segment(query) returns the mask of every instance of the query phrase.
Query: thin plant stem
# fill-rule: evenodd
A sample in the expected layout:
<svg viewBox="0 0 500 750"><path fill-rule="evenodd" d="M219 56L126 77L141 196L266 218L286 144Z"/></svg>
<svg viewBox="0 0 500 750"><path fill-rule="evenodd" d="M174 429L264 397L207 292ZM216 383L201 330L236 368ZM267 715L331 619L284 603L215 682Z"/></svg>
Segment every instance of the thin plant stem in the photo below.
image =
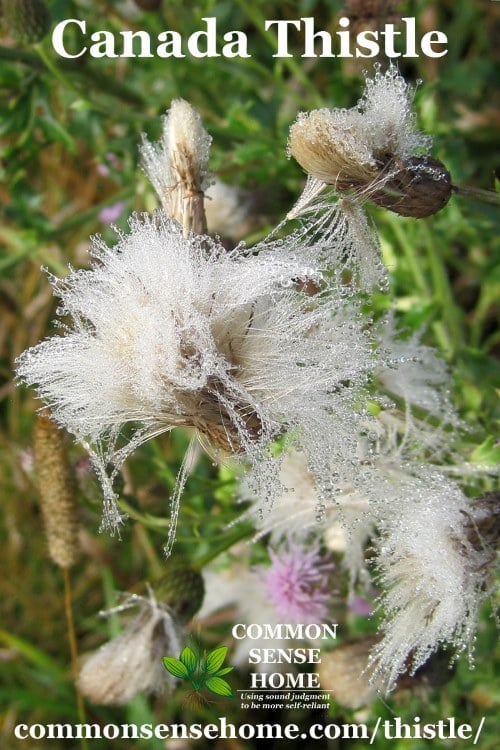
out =
<svg viewBox="0 0 500 750"><path fill-rule="evenodd" d="M391 221L391 227L397 241L403 252L417 287L422 295L427 298L430 298L431 294L427 280L417 259L414 250L409 241L398 220Z"/></svg>
<svg viewBox="0 0 500 750"><path fill-rule="evenodd" d="M461 186L453 185L452 188L453 192L459 196L466 197L498 206L500 205L500 194L490 190L468 186Z"/></svg>
<svg viewBox="0 0 500 750"><path fill-rule="evenodd" d="M98 71L95 67L78 64L70 60L56 66L53 62L47 65L48 56L44 54L44 60L40 54L36 54L15 48L0 46L0 59L18 62L38 70L48 68L52 74L56 75L53 69L57 68L57 79L63 78L65 85L68 85L67 75L71 75L92 83L92 87L86 86L85 91L95 90L106 93L131 104L137 107L146 107L147 103L144 97L123 83ZM71 83L71 89L76 88Z"/></svg>
<svg viewBox="0 0 500 750"><path fill-rule="evenodd" d="M241 529L237 529L236 532L227 536L223 543L213 548L202 557L197 560L193 561L193 568L196 570L201 570L210 562L229 549L235 544L240 541L248 538L255 534L255 530L252 528L244 525Z"/></svg>
<svg viewBox="0 0 500 750"><path fill-rule="evenodd" d="M46 52L41 43L34 45L34 47L44 65L51 74L67 88L76 92L81 96L82 93L80 88L70 79L60 69L50 58L50 57Z"/></svg>
<svg viewBox="0 0 500 750"><path fill-rule="evenodd" d="M70 576L68 568L63 568L64 584L64 603L69 645L72 667L72 674L74 680L78 672L78 653L72 606L72 596ZM85 709L82 696L78 688L75 683L76 700L79 719L82 724L86 723ZM88 744L85 737L81 737L81 746L82 750L88 750Z"/></svg>
<svg viewBox="0 0 500 750"><path fill-rule="evenodd" d="M403 252L416 286L421 296L425 299L431 301L437 294L431 288L412 245L398 220L391 221L391 226L397 241ZM432 324L432 328L440 347L447 356L451 357L455 349L445 326L442 321L436 321ZM437 277L437 270L435 267L434 272ZM444 282L440 277L440 283ZM435 284L437 279L433 279Z"/></svg>
<svg viewBox="0 0 500 750"><path fill-rule="evenodd" d="M256 29L263 37L272 49L275 54L278 49L278 44L276 36L271 30L265 31L265 19L261 11L253 3L248 0L237 0L238 4L244 11L254 24ZM282 64L308 92L312 98L312 102L320 106L323 104L322 100L317 91L303 70L300 64L292 57L285 57L279 60Z"/></svg>
<svg viewBox="0 0 500 750"><path fill-rule="evenodd" d="M456 353L457 349L462 348L464 341L462 332L463 328L458 309L453 296L447 272L439 251L436 246L428 226L424 221L421 226L421 230L424 240L435 291L435 296L438 300L442 309L443 318L448 331L449 349L451 344L450 354Z"/></svg>
<svg viewBox="0 0 500 750"><path fill-rule="evenodd" d="M96 216L100 213L105 206L130 199L133 195L133 190L128 187L111 196L107 199L95 205L84 211L74 214L62 222L47 233L48 239L53 239L69 231L79 227L88 222L95 220Z"/></svg>

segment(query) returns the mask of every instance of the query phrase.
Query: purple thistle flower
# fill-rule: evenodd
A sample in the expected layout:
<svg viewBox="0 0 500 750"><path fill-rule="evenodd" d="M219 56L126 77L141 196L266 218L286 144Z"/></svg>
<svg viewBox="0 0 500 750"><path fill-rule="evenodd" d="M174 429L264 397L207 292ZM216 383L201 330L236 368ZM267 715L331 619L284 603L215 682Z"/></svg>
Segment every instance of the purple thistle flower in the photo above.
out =
<svg viewBox="0 0 500 750"><path fill-rule="evenodd" d="M293 624L320 622L327 617L332 593L329 583L329 576L335 565L321 556L316 546L308 550L296 544L289 543L287 547L276 551L270 550L271 566L261 574L265 592L278 616L285 621Z"/></svg>

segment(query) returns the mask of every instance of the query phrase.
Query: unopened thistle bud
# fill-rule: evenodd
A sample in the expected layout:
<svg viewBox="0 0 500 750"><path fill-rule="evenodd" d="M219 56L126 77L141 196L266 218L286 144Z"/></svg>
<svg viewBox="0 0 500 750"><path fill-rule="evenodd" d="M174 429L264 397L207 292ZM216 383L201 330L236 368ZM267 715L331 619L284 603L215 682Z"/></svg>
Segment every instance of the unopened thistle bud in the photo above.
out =
<svg viewBox="0 0 500 750"><path fill-rule="evenodd" d="M49 11L44 0L0 0L0 16L2 16L2 26L9 36L16 41L22 43L34 43L42 40L47 33L50 27L51 20Z"/></svg>
<svg viewBox="0 0 500 750"><path fill-rule="evenodd" d="M76 506L73 481L62 433L46 412L37 416L34 431L34 451L41 509L48 543L49 554L54 563L63 568L71 568L78 556L78 531Z"/></svg>
<svg viewBox="0 0 500 750"><path fill-rule="evenodd" d="M181 623L189 622L202 605L204 594L204 584L202 575L190 567L188 563L174 556L165 563L165 574L153 584L153 590L158 601L167 606L175 613L177 620Z"/></svg>
<svg viewBox="0 0 500 750"><path fill-rule="evenodd" d="M428 156L429 139L417 132L414 126L409 87L392 67L384 74L378 72L373 80L367 80L365 94L356 107L349 109L322 109L300 114L290 129L288 151L308 174L325 184L333 186L338 193L353 192L403 216L424 217L437 212L447 204L452 192L451 177L442 163Z"/></svg>
<svg viewBox="0 0 500 750"><path fill-rule="evenodd" d="M204 210L204 190L207 186L207 165L211 138L203 127L200 116L189 103L181 99L172 101L170 109L164 117L162 138L159 143L151 144L144 135L141 151L144 169L155 189L167 216L179 222L183 227L187 236L191 231L200 234L206 233L206 220Z"/></svg>

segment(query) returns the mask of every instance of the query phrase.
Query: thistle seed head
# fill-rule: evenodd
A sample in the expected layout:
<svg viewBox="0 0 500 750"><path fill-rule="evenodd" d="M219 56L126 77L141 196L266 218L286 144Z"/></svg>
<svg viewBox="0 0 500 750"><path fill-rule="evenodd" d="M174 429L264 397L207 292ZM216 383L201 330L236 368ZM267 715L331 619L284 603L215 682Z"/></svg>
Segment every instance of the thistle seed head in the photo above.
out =
<svg viewBox="0 0 500 750"><path fill-rule="evenodd" d="M450 175L442 163L426 155L431 141L415 129L415 117L411 107L412 91L393 67L383 74L378 71L372 80L367 79L365 92L357 106L350 109L322 109L300 114L290 129L288 151L309 175L333 187L339 193L352 192L404 216L423 217L439 211L448 201L452 192Z"/></svg>
<svg viewBox="0 0 500 750"><path fill-rule="evenodd" d="M80 692L92 702L101 705L124 705L139 693L158 693L172 690L175 680L163 669L162 658L167 653L179 653L181 645L181 631L177 622L168 608L159 603L151 592L149 599L130 594L121 606L101 614L104 616L135 607L139 610L135 617L128 622L121 633L84 658L77 681Z"/></svg>

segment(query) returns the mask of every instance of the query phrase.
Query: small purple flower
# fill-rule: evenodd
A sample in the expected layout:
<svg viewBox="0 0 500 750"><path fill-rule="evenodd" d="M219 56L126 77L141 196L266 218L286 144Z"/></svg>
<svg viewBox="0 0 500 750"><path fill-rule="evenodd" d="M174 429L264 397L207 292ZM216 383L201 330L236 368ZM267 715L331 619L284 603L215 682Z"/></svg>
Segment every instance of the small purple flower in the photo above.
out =
<svg viewBox="0 0 500 750"><path fill-rule="evenodd" d="M294 624L320 622L327 617L332 594L329 584L329 576L335 565L321 556L316 546L308 550L301 546L290 543L286 547L277 551L270 550L271 566L261 574L265 591L278 616L285 622Z"/></svg>
<svg viewBox="0 0 500 750"><path fill-rule="evenodd" d="M122 201L117 202L117 203L107 206L100 211L98 215L98 219L105 224L109 224L115 222L119 218L123 211L125 207L125 203Z"/></svg>
<svg viewBox="0 0 500 750"><path fill-rule="evenodd" d="M348 601L348 606L351 612L357 615L364 617L370 617L373 613L373 607L370 601L362 597L356 595L352 595Z"/></svg>
<svg viewBox="0 0 500 750"><path fill-rule="evenodd" d="M98 174L104 177L110 177L110 166L116 169L119 165L119 161L116 155L111 152L106 152L105 157L106 161L97 164L97 170Z"/></svg>

